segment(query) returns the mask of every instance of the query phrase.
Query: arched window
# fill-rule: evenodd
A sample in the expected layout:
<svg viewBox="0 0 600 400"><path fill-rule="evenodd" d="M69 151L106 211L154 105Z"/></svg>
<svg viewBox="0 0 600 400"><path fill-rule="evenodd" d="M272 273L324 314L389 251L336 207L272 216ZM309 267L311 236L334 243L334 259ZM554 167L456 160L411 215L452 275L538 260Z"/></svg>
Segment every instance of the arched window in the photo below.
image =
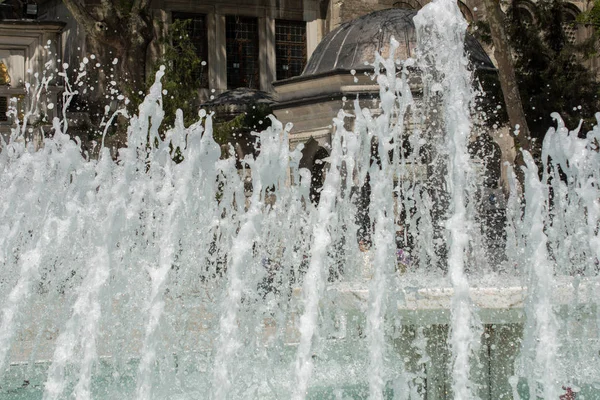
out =
<svg viewBox="0 0 600 400"><path fill-rule="evenodd" d="M577 42L577 33L579 28L576 22L577 15L579 15L580 11L575 5L569 4L564 4L562 28L565 35L568 43L573 44Z"/></svg>
<svg viewBox="0 0 600 400"><path fill-rule="evenodd" d="M329 155L326 149L317 141L312 137L305 142L302 152L302 157L299 163L299 168L305 168L309 170L311 174L310 197L311 202L315 205L319 203L321 190L324 182L327 169L327 164L325 160Z"/></svg>
<svg viewBox="0 0 600 400"><path fill-rule="evenodd" d="M535 24L537 20L536 13L536 9L534 4L528 1L522 0L514 3L514 10L516 18L518 18L521 23L527 27L530 27Z"/></svg>

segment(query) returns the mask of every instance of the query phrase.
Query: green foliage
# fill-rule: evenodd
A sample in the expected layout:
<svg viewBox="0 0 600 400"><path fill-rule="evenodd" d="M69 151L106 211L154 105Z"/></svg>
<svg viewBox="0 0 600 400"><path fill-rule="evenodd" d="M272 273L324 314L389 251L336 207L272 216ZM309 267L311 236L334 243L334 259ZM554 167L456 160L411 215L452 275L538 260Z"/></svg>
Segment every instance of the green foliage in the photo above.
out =
<svg viewBox="0 0 600 400"><path fill-rule="evenodd" d="M271 125L271 120L267 117L273 112L269 105L262 104L248 105L248 111L242 113L227 121L215 121L213 128L213 136L218 144L226 144L230 142L234 142L241 139L248 140L252 131L262 131Z"/></svg>
<svg viewBox="0 0 600 400"><path fill-rule="evenodd" d="M598 56L598 44L600 40L600 0L594 0L593 6L587 11L582 13L577 16L577 22L579 23L593 28L593 33L590 38L579 46L580 49L587 58Z"/></svg>
<svg viewBox="0 0 600 400"><path fill-rule="evenodd" d="M165 74L161 80L163 89L167 91L163 96L163 109L165 113L160 132L164 132L174 126L176 110L181 108L184 118L184 124L188 126L198 120L199 99L197 91L201 84L201 76L197 72L202 66L202 60L198 57L197 52L188 34L191 20L176 20L169 27L168 33L161 40L164 50L162 58L156 62L154 70L158 71L161 65L165 65ZM271 121L267 116L273 112L269 106L263 104L247 105L246 111L226 121L215 119L213 125L213 137L220 145L239 141L254 142L250 132L262 130L271 125ZM183 160L180 148L171 148L171 155L175 161ZM132 105L136 109L144 98L136 93L137 98L133 98ZM148 77L145 93L154 82L155 72Z"/></svg>
<svg viewBox="0 0 600 400"><path fill-rule="evenodd" d="M176 110L180 108L183 112L185 126L197 121L199 103L197 90L200 86L200 76L196 73L202 66L202 61L197 54L196 50L188 34L189 20L177 20L170 25L168 32L160 41L164 49L163 56L154 64L154 72L148 76L144 93L147 93L154 82L155 74L163 64L166 72L161 81L163 89L167 92L163 96L163 108L165 115L161 127L161 132L174 126ZM137 93L133 97L132 106L135 110L144 98Z"/></svg>
<svg viewBox="0 0 600 400"><path fill-rule="evenodd" d="M200 76L197 72L202 66L202 62L188 34L190 20L176 20L170 25L168 34L163 41L165 51L162 59L156 65L166 65L165 75L162 80L162 88L168 92L163 98L163 108L165 112L165 118L162 126L173 127L176 109L182 109L184 117L184 123L187 125L197 120L198 100L197 90L200 86Z"/></svg>
<svg viewBox="0 0 600 400"><path fill-rule="evenodd" d="M589 25L593 27L596 35L596 40L600 33L600 0L594 0L592 8L578 16L577 21L584 24Z"/></svg>
<svg viewBox="0 0 600 400"><path fill-rule="evenodd" d="M591 117L598 108L598 96L600 87L589 70L580 63L584 55L579 47L569 43L563 29L565 21L564 3L559 0L550 0L538 3L537 19L534 24L526 20L516 7L509 9L507 29L515 57L515 70L525 113L532 137L537 138L539 143L544 136L548 127L552 125L551 112L559 112L569 127L574 128L581 119Z"/></svg>
<svg viewBox="0 0 600 400"><path fill-rule="evenodd" d="M488 45L492 45L492 41L491 30L489 25L486 21L479 20L471 25L471 32L479 41Z"/></svg>
<svg viewBox="0 0 600 400"><path fill-rule="evenodd" d="M235 133L237 133L241 131L245 125L245 114L241 114L228 121L213 124L213 136L216 142L220 144L224 144L228 143Z"/></svg>
<svg viewBox="0 0 600 400"><path fill-rule="evenodd" d="M200 86L200 76L196 73L202 66L202 61L197 54L196 49L188 35L190 20L176 20L169 27L167 34L160 38L160 42L164 50L162 57L154 63L154 72L148 76L144 90L138 92L129 88L131 99L129 106L130 113L135 114L145 95L154 83L156 73L164 64L165 73L161 80L163 91L163 109L165 113L159 132L162 134L174 126L177 109L181 109L184 117L184 124L188 126L198 120L199 99L197 90ZM172 155L174 160L178 161L182 160L180 148L172 148ZM125 7L131 2L124 0L121 5Z"/></svg>

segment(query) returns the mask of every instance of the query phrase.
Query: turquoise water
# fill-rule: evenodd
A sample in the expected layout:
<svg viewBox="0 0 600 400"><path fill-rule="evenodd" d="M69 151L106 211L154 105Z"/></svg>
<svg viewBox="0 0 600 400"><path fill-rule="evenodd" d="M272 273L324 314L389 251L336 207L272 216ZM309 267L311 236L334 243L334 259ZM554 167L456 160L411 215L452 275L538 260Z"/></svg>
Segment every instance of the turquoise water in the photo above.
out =
<svg viewBox="0 0 600 400"><path fill-rule="evenodd" d="M446 341L448 330L447 325L433 325L423 328L429 360L423 364L418 363L419 356L414 349L416 326L404 326L386 341L391 344L386 359L388 371L385 375L394 378L387 381L384 392L386 400L409 399L397 394L412 391L412 399L452 399L448 368L449 351ZM315 370L307 398L315 400L331 400L368 399L367 367L363 357L368 351L364 339L350 336L342 340L328 340L321 343L318 355L314 355ZM514 373L513 366L519 351L522 329L520 324L500 325L487 325L482 337L483 347L479 354L480 364L474 368L473 382L479 387L478 394L482 400L513 399L508 377ZM154 372L155 391L152 398L170 400L207 399L211 383L213 363L210 353L184 353L161 359ZM275 347L270 349L264 348L265 354L258 354L238 377L231 398L290 399L294 356L296 350L294 346ZM139 363L136 359L118 364L112 359L102 359L93 370L92 398L100 400L135 398ZM49 363L28 364L24 363L9 368L0 388L0 400L42 400ZM576 400L600 400L600 381L579 385ZM517 387L520 400L530 400L527 382L521 379ZM77 368L65 371L68 382L76 382ZM403 387L403 379L421 383ZM264 359L278 359L277 365L266 363ZM421 367L422 378L415 377ZM72 385L63 392L72 393Z"/></svg>
<svg viewBox="0 0 600 400"><path fill-rule="evenodd" d="M0 399L5 400L37 400L43 398L43 387L45 379L45 371L48 365L38 364L31 368L24 366L13 366L9 371L8 376L0 390ZM137 363L133 362L125 367L119 374L113 371L104 364L104 375L93 382L94 399L121 399L134 398L136 389L135 378ZM307 399L318 400L336 400L341 399L346 400L353 399L357 400L368 399L368 384L364 382L353 384L344 385L337 387L315 387L310 389ZM206 399L206 392L197 388L193 389L191 384L187 391L183 388L174 388L171 393L165 392L161 394L157 394L156 399ZM600 380L596 384L580 386L575 400L600 400ZM518 387L518 393L521 400L530 400L527 382L520 380ZM386 400L393 400L399 398L394 396L394 383L388 382L384 395ZM418 399L433 399L425 396L425 391L420 390ZM189 374L189 379L198 382L193 376ZM24 376L30 377L27 381L22 380ZM25 370L29 370L29 374L24 375ZM507 395L506 399L512 398Z"/></svg>

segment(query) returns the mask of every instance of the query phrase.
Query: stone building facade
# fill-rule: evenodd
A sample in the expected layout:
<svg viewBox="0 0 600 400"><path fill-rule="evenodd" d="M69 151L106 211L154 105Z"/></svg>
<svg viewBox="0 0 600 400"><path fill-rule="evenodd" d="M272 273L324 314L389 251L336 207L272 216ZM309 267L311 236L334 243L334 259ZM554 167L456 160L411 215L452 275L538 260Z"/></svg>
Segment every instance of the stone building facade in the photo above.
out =
<svg viewBox="0 0 600 400"><path fill-rule="evenodd" d="M49 65L54 66L61 43L60 35L65 25L61 22L11 19L6 20L0 20L0 64L5 72L0 72L0 115L0 133L6 141L10 132L10 127L14 125L17 118L22 121L30 100L29 94L31 90L26 90L26 82L32 82L35 87L36 75L41 80ZM47 101L41 105L39 110L46 122L56 115L56 109L46 107L48 103L56 104L57 96L61 89L54 80L47 88L43 94ZM41 122L38 117L35 121L31 121L33 126L39 126ZM8 112L12 108L14 112Z"/></svg>
<svg viewBox="0 0 600 400"><path fill-rule="evenodd" d="M192 34L200 56L205 62L200 72L203 84L198 88L199 98L203 102L230 90L243 87L270 93L278 100L287 96L287 92L302 88L284 87L276 83L298 76L323 38L342 24L375 11L393 8L420 9L428 0L207 0L197 1L175 0L154 0L151 5L157 26L166 27L176 19L193 19ZM8 0L4 5L15 3L12 12L5 15L0 32L0 55L7 54L11 61L7 61L10 75L15 77L5 91L23 90L27 70L38 70L47 62L41 55L49 39L52 58L76 66L83 57L96 51L85 38L85 34L60 0L40 0L25 7L21 13L18 8L21 2ZM485 18L485 11L481 0L457 0L465 18L471 23ZM580 40L589 35L589 27L565 26L572 40ZM573 19L580 11L585 11L592 5L582 1L568 2L568 10ZM535 2L528 0L515 0L518 7L535 19ZM332 117L338 104L324 102L321 111ZM148 62L157 58L160 52L160 44L152 43ZM15 32L20 36L35 37L28 44L18 47ZM351 80L338 85L347 89L355 82ZM298 131L302 131L303 120L294 121ZM589 61L589 67L596 70L598 65L597 61ZM319 80L302 86L323 85ZM100 0L86 0L86 4L92 6ZM291 115L287 114L277 115L286 121ZM28 56L12 55L16 52L27 52ZM18 66L14 61L15 57L23 59ZM325 90L326 85L312 90ZM492 55L491 49L487 48L487 53Z"/></svg>
<svg viewBox="0 0 600 400"><path fill-rule="evenodd" d="M212 0L194 1L172 0L154 0L151 5L156 27L160 30L177 19L192 19L192 26L190 34L204 63L201 73L203 77L199 92L201 100L207 100L212 96L243 86L268 92L273 92L272 84L284 71L278 71L277 65L286 65L277 55L277 45L283 41L280 37L287 34L291 40L287 45L299 45L293 41L301 43L303 50L300 57L304 62L316 47L323 35L325 9L321 0ZM69 13L61 0L44 0L40 6L40 18L47 20L60 20L66 24L62 34L63 43L70 43L63 50L64 60L73 62L95 51L85 39L85 34ZM156 40L152 45L148 55L150 67L161 49ZM255 75L256 79L240 79L240 71L251 66L252 71L247 75ZM89 0L85 3L93 5L96 0ZM248 53L241 58L240 52Z"/></svg>

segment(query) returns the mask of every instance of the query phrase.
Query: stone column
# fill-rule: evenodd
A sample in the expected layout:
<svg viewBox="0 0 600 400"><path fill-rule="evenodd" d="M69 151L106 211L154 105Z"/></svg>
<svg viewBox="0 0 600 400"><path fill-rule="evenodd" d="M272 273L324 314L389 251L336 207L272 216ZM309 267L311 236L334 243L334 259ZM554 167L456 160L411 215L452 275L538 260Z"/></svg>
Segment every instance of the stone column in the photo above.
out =
<svg viewBox="0 0 600 400"><path fill-rule="evenodd" d="M224 15L209 13L207 17L208 49L208 63L209 85L209 89L214 89L217 95L227 90L226 45L226 19Z"/></svg>
<svg viewBox="0 0 600 400"><path fill-rule="evenodd" d="M319 19L315 19L307 22L306 32L307 50L307 60L309 59L319 43L323 37L323 20Z"/></svg>
<svg viewBox="0 0 600 400"><path fill-rule="evenodd" d="M328 32L330 32L336 28L342 23L341 10L343 3L331 1L330 4L330 8L328 14Z"/></svg>
<svg viewBox="0 0 600 400"><path fill-rule="evenodd" d="M304 20L307 21L306 26L307 61L308 60L323 37L324 25L324 21L318 12L319 2L312 2L304 1Z"/></svg>
<svg viewBox="0 0 600 400"><path fill-rule="evenodd" d="M275 92L271 82L276 81L276 67L275 44L275 19L268 17L262 17L258 19L259 35L259 89L266 92Z"/></svg>

